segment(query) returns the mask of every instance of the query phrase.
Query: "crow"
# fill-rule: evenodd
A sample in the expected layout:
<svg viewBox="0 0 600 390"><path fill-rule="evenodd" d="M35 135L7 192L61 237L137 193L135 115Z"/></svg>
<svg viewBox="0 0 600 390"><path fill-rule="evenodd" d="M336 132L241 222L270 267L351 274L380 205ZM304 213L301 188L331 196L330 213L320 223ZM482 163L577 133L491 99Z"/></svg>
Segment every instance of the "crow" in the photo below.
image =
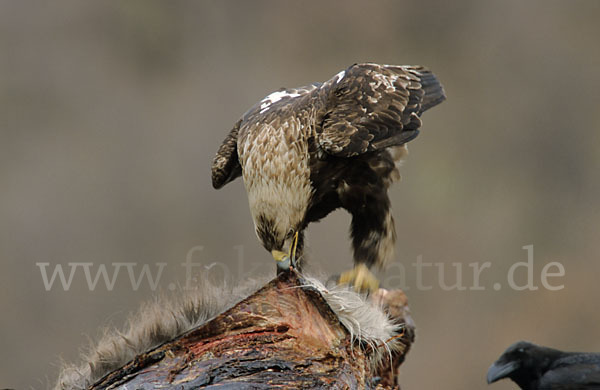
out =
<svg viewBox="0 0 600 390"><path fill-rule="evenodd" d="M565 352L547 347L540 346L524 341L519 341L508 348L497 361L492 364L487 373L487 380L488 384L492 383L504 378L510 378L524 390L551 389L600 389L600 353Z"/></svg>

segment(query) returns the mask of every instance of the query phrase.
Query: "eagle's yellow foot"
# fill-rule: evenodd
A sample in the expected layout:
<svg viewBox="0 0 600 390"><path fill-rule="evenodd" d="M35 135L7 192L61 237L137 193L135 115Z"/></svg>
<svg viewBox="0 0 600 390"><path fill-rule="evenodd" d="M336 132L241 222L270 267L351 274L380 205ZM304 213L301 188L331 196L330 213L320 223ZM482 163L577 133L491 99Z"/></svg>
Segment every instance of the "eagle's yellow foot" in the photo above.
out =
<svg viewBox="0 0 600 390"><path fill-rule="evenodd" d="M348 284L353 286L356 291L361 292L372 292L376 291L379 287L379 282L375 276L371 273L366 265L361 263L355 266L352 270L342 273L339 279L339 284Z"/></svg>

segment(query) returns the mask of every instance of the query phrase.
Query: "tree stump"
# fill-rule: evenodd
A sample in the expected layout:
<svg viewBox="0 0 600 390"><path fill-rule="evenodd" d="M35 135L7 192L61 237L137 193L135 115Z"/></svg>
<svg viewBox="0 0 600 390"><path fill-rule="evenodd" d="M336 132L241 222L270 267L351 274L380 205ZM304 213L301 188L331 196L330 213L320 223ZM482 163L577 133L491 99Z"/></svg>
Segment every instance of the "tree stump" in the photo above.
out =
<svg viewBox="0 0 600 390"><path fill-rule="evenodd" d="M406 298L402 292L381 290L373 295L374 304L381 304L401 329L397 337L405 347L382 353L383 345L367 345L353 338L319 291L293 270L281 274L256 292L208 322L148 352L142 354L121 368L108 374L94 384L91 389L144 389L167 388L190 389L258 389L297 388L330 389L398 389L397 372L414 338L414 327L407 310ZM375 354L381 358L375 360Z"/></svg>

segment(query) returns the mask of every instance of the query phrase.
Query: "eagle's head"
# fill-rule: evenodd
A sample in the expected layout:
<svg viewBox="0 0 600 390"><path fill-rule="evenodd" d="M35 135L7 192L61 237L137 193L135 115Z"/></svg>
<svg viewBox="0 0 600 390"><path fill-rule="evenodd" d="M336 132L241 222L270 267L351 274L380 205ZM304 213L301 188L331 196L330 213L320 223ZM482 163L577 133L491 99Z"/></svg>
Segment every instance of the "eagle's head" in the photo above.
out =
<svg viewBox="0 0 600 390"><path fill-rule="evenodd" d="M276 180L256 180L252 182L246 181L250 209L254 222L256 235L265 249L271 252L279 267L285 267L285 260L289 260L289 256L292 252L295 236L306 227L305 215L310 201L312 189L306 184L297 182L298 176L282 175Z"/></svg>
<svg viewBox="0 0 600 390"><path fill-rule="evenodd" d="M260 211L256 213L253 212L256 234L261 243L273 256L279 263L289 259L289 255L293 253L295 238L296 234L304 229L304 223L305 208L300 210L297 208L285 208L291 206L286 202L272 204L264 203L257 207Z"/></svg>

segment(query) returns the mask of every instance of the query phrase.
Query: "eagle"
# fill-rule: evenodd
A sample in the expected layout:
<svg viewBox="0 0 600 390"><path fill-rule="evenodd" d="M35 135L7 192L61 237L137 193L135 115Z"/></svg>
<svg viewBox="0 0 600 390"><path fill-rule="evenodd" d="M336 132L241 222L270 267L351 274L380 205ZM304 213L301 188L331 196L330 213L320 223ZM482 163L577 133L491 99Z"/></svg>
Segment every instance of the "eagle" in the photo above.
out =
<svg viewBox="0 0 600 390"><path fill-rule="evenodd" d="M393 255L396 237L388 190L392 182L399 178L399 163L407 153L406 144L419 134L422 113L445 100L444 90L437 78L426 67L385 65L364 63L353 65L324 82L296 88L283 88L270 94L250 108L235 124L217 152L212 165L212 184L216 190L242 175L257 237L266 250L271 252L280 270L289 269L289 263L300 271L303 259L304 231L309 223L318 221L340 207L352 214L351 228L354 268L340 275L340 282L352 284L359 290L372 290L378 287L378 281L369 270L374 265L383 268Z"/></svg>

